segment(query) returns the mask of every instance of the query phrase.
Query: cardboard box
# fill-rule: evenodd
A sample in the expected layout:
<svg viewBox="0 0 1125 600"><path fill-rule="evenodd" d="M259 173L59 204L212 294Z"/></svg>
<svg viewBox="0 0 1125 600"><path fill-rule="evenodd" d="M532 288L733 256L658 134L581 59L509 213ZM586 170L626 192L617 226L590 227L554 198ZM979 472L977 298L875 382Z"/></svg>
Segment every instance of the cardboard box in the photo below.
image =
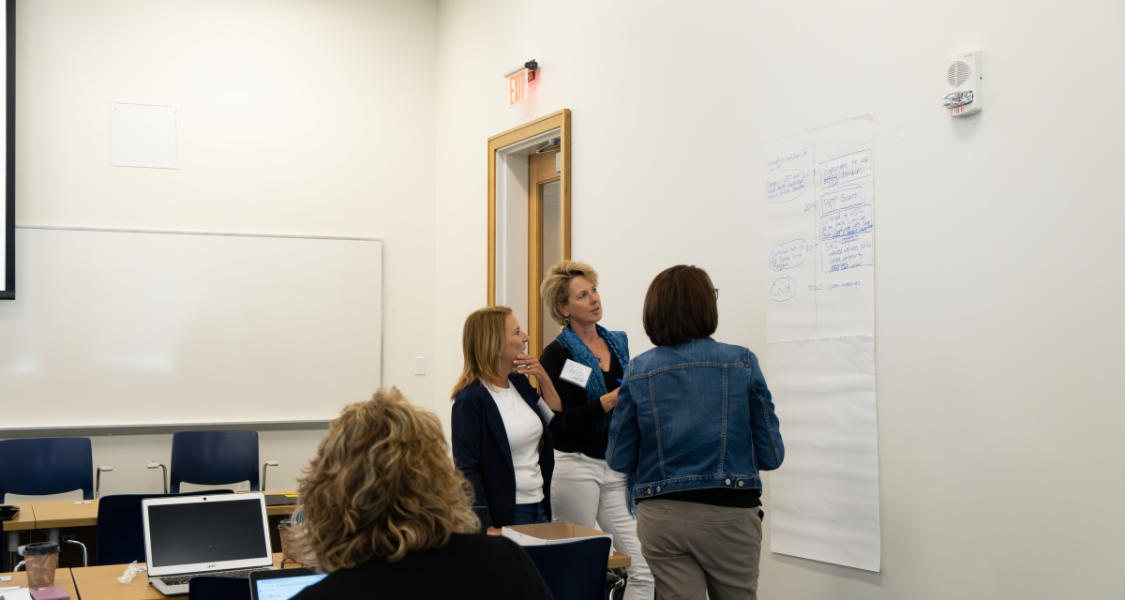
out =
<svg viewBox="0 0 1125 600"><path fill-rule="evenodd" d="M566 522L552 522L546 523L503 527L502 532L504 536L523 546L548 545L577 540L601 537L611 539L610 557L613 553L612 544L612 535L597 530Z"/></svg>

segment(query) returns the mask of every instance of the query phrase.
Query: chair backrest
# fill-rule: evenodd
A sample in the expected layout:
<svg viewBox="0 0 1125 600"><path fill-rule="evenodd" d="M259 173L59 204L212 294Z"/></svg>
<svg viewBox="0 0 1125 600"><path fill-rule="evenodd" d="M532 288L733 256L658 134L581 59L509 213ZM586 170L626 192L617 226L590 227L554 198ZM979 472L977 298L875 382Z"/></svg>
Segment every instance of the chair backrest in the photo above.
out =
<svg viewBox="0 0 1125 600"><path fill-rule="evenodd" d="M89 438L65 437L59 438L13 439L0 441L0 504L4 503L4 496L9 493L34 496L56 494L81 489L85 500L92 500L94 495L92 448Z"/></svg>
<svg viewBox="0 0 1125 600"><path fill-rule="evenodd" d="M98 526L96 530L96 565L128 564L133 561L144 562L146 558L144 542L142 499L178 496L229 494L231 490L211 490L176 494L142 494L114 495L102 497L98 505Z"/></svg>
<svg viewBox="0 0 1125 600"><path fill-rule="evenodd" d="M189 600L203 599L208 600L251 600L250 579L243 577L199 576L192 578L189 582Z"/></svg>
<svg viewBox="0 0 1125 600"><path fill-rule="evenodd" d="M472 509L477 516L480 522L480 528L478 529L478 533L486 533L488 529L492 525L489 507L485 506L473 506Z"/></svg>
<svg viewBox="0 0 1125 600"><path fill-rule="evenodd" d="M190 431L174 433L173 437L170 473L170 493L178 493L181 482L205 485L215 485L249 480L251 491L259 491L258 452L258 434L254 431Z"/></svg>
<svg viewBox="0 0 1125 600"><path fill-rule="evenodd" d="M541 546L528 546L524 547L536 566L555 600L605 600L607 595L607 582L606 578L607 562L612 542L609 538L599 537Z"/></svg>

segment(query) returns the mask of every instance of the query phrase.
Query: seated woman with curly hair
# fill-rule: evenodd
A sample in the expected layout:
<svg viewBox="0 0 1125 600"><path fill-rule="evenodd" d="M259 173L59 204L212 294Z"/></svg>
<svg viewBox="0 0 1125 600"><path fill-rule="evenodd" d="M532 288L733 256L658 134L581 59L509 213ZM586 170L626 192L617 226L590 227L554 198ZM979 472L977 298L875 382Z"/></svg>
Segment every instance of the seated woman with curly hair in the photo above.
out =
<svg viewBox="0 0 1125 600"><path fill-rule="evenodd" d="M295 537L305 564L313 564L328 577L302 591L294 600L372 597L390 598L551 599L550 593L527 553L507 538L479 534L480 523L472 508L473 489L452 463L439 420L433 413L413 407L395 388L377 391L372 400L349 405L333 423L298 486L306 521L304 534Z"/></svg>

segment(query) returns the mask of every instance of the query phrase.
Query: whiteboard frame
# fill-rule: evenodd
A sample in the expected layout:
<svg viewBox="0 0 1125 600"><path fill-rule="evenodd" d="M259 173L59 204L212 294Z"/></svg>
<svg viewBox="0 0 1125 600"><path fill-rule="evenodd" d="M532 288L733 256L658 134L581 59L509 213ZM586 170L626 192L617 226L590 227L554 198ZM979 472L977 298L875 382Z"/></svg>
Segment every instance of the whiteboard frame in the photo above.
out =
<svg viewBox="0 0 1125 600"><path fill-rule="evenodd" d="M5 239L4 250L5 276L2 289L0 289L0 300L14 300L16 291L15 230L15 154L16 55L16 0L6 0L5 5L6 57L6 90L5 117L6 121L5 158L5 197L0 207L5 213L4 227Z"/></svg>
<svg viewBox="0 0 1125 600"><path fill-rule="evenodd" d="M101 228L69 226L21 225L16 225L15 229L42 230L81 231L98 232L127 233L154 234L197 235L244 237L315 239L334 240L375 241L385 243L385 239L381 237L335 236L313 235L278 234L230 232L215 232L167 230L126 229L112 228Z"/></svg>
<svg viewBox="0 0 1125 600"><path fill-rule="evenodd" d="M11 433L42 432L57 432L63 435L83 434L87 435L142 434L157 434L187 430L243 429L266 430L301 430L326 428L333 418L321 419L230 421L179 423L145 423L123 424L67 425L0 427L0 439ZM269 238L282 238L379 242L385 245L387 241L382 237L310 235L286 234L173 230L159 230L13 224L13 234L8 238L14 242L14 229L151 234ZM385 355L382 336L380 336L380 374L384 371ZM380 323L385 315L385 303L381 303Z"/></svg>

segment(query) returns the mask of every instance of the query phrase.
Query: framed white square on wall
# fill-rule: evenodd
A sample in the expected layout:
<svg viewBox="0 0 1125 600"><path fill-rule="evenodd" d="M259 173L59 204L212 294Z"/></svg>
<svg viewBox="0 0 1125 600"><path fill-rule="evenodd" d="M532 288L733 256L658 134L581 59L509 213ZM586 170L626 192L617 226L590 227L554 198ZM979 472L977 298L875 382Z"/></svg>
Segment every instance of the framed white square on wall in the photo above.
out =
<svg viewBox="0 0 1125 600"><path fill-rule="evenodd" d="M178 106L148 103L113 101L111 105L111 166L178 169Z"/></svg>

